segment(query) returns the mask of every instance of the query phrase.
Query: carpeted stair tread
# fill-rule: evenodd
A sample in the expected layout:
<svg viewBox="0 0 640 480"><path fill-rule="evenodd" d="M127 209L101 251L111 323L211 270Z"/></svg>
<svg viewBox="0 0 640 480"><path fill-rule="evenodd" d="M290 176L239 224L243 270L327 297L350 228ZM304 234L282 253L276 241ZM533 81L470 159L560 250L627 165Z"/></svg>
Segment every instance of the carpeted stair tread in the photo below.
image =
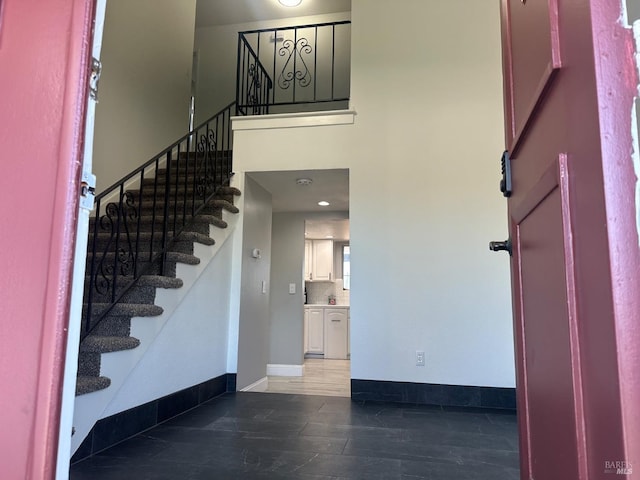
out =
<svg viewBox="0 0 640 480"><path fill-rule="evenodd" d="M201 214L196 217L200 220L198 221L206 222L219 228L227 228L228 225L227 222L214 215L202 214Z"/></svg>
<svg viewBox="0 0 640 480"><path fill-rule="evenodd" d="M175 252L167 252L167 260L171 262L175 262L180 263L191 265L197 265L200 263L200 259L193 255L183 253Z"/></svg>
<svg viewBox="0 0 640 480"><path fill-rule="evenodd" d="M185 253L177 252L167 252L166 256L167 262L174 262L187 264L192 265L196 265L200 263L200 259L193 255ZM109 258L115 255L110 253L105 256ZM88 254L87 257L90 260L93 256L92 254Z"/></svg>
<svg viewBox="0 0 640 480"><path fill-rule="evenodd" d="M138 281L138 285L143 286L149 286L157 288L170 289L175 289L183 287L183 280L178 278L162 276L160 275L142 275Z"/></svg>
<svg viewBox="0 0 640 480"><path fill-rule="evenodd" d="M210 202L209 201L209 205L215 208L221 208L229 212L234 214L239 213L239 209L232 203L228 201L221 199L215 199Z"/></svg>
<svg viewBox="0 0 640 480"><path fill-rule="evenodd" d="M142 192L138 189L133 190L128 190L128 193L135 199L141 199L149 201L155 197L164 197L165 193L164 187L156 189L147 187L147 188L142 187ZM176 187L172 185L169 199L172 200L175 198L180 199L180 197L184 197L185 193L188 194L198 191L200 187L199 185L193 185L193 183L187 183L186 186L183 182Z"/></svg>
<svg viewBox="0 0 640 480"><path fill-rule="evenodd" d="M105 353L133 349L140 345L140 340L134 337L110 336L90 335L82 341L80 345L80 352L86 352Z"/></svg>
<svg viewBox="0 0 640 480"><path fill-rule="evenodd" d="M77 375L80 376L96 377L100 376L101 358L101 354L96 352L80 352L78 360L78 370Z"/></svg>
<svg viewBox="0 0 640 480"><path fill-rule="evenodd" d="M226 195L241 196L241 192L238 188L229 186L223 186L222 188L221 186L217 193L220 195Z"/></svg>
<svg viewBox="0 0 640 480"><path fill-rule="evenodd" d="M83 376L79 375L77 378L76 389L76 396L90 393L104 389L109 387L112 381L107 377L97 376L99 377L91 376Z"/></svg>
<svg viewBox="0 0 640 480"><path fill-rule="evenodd" d="M188 151L183 151L179 154L178 158L183 159L187 158L192 159L195 157L199 158L203 158L210 153L200 152ZM219 156L231 158L233 150L225 149L227 150L219 150L215 152ZM199 133L202 134L202 130L199 130ZM172 162L176 162L173 159ZM197 142L194 143L197 144Z"/></svg>
<svg viewBox="0 0 640 480"><path fill-rule="evenodd" d="M131 334L131 316L119 316L109 315L108 318L94 326L92 331L92 335L101 336L110 336L129 337ZM82 360L86 360L89 354L84 352ZM99 370L94 373L90 373L93 375L99 375ZM99 357L97 363L99 369Z"/></svg>
<svg viewBox="0 0 640 480"><path fill-rule="evenodd" d="M178 184L190 181L192 184L202 180L205 176L204 168L195 168L191 164L187 166L181 164L176 171L175 165L172 169L170 175L170 183L172 183L172 188L175 184L175 180L178 179ZM166 169L159 169L157 175L157 184L156 182L156 178L152 177L146 178L142 180L142 186L157 186L157 188L164 187L166 180ZM224 172L215 172L209 171L206 176L207 180L216 179L218 183L221 183L228 178Z"/></svg>
<svg viewBox="0 0 640 480"><path fill-rule="evenodd" d="M173 288L181 288L183 284L182 280L177 278L157 275L151 273L146 275L142 275L135 285L132 288L145 286L168 289ZM129 277L124 278L120 277L116 283L117 287L117 291L121 291L121 289L127 287L131 280ZM89 288L91 284L91 277L87 274L85 277L85 289Z"/></svg>
<svg viewBox="0 0 640 480"><path fill-rule="evenodd" d="M163 308L152 304L138 304L118 303L110 310L109 315L120 316L126 315L132 317L143 317L158 316L163 313ZM93 303L93 312L95 313L104 311L110 304L102 303ZM86 305L83 309L83 313L86 314Z"/></svg>
<svg viewBox="0 0 640 480"><path fill-rule="evenodd" d="M147 215L142 215L140 218L140 223L144 226L148 226L154 223L161 227L163 220L159 216ZM180 228L182 225L183 217L179 216L176 220L177 227ZM201 219L201 215L197 215L193 220L196 222L202 222L206 220L202 218ZM173 227L174 219L173 215L169 217L169 224L171 228Z"/></svg>
<svg viewBox="0 0 640 480"><path fill-rule="evenodd" d="M186 240L196 242L201 244L210 246L215 244L215 240L207 235L196 232L182 232L178 237L179 240Z"/></svg>
<svg viewBox="0 0 640 480"><path fill-rule="evenodd" d="M145 198L139 206L139 211L146 212L152 212L155 206L156 212L161 213L164 209L166 203L169 204L169 212L172 213L174 209L177 209L178 213L181 214L185 208L185 204L187 213L190 214L194 203L189 199L185 202L184 198L179 196L177 199L172 196L167 202L162 198L156 198L154 203L153 198ZM198 199L195 203L195 208L198 208L204 204L209 203ZM218 195L214 195L213 199L215 199Z"/></svg>

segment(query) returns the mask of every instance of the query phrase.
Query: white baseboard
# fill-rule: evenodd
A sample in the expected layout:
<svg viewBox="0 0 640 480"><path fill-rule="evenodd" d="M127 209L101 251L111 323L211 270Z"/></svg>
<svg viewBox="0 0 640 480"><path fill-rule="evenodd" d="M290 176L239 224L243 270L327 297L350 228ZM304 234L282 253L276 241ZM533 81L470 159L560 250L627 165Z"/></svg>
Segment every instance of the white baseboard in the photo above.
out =
<svg viewBox="0 0 640 480"><path fill-rule="evenodd" d="M267 364L267 375L274 376L279 376L302 377L304 374L304 365L297 365L275 364Z"/></svg>
<svg viewBox="0 0 640 480"><path fill-rule="evenodd" d="M244 388L239 391L244 392L264 392L267 390L268 386L268 379L267 377L263 377L263 378Z"/></svg>

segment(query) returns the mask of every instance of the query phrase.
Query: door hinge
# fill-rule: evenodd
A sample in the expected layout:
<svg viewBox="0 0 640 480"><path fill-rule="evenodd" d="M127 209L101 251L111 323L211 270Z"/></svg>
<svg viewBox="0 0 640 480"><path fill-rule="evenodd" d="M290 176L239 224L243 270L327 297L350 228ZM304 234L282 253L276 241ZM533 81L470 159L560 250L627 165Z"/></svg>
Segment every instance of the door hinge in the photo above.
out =
<svg viewBox="0 0 640 480"><path fill-rule="evenodd" d="M102 65L100 61L93 56L89 83L89 90L90 96L94 101L98 102L98 95L99 83L101 75L102 69Z"/></svg>
<svg viewBox="0 0 640 480"><path fill-rule="evenodd" d="M510 197L512 193L511 163L509 153L509 152L505 150L501 158L501 168L502 178L500 182L500 190L504 197Z"/></svg>
<svg viewBox="0 0 640 480"><path fill-rule="evenodd" d="M95 175L88 173L83 172L80 187L80 207L86 209L90 211L93 210L94 206L96 179Z"/></svg>

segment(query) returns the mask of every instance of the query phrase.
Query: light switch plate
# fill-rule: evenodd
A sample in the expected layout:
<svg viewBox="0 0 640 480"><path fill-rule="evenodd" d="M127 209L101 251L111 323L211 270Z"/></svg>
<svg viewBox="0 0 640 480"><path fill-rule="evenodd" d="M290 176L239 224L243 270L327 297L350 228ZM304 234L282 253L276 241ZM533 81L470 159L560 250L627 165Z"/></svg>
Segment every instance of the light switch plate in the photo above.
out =
<svg viewBox="0 0 640 480"><path fill-rule="evenodd" d="M296 284L294 283L290 283L289 286L289 294L295 294L296 292Z"/></svg>

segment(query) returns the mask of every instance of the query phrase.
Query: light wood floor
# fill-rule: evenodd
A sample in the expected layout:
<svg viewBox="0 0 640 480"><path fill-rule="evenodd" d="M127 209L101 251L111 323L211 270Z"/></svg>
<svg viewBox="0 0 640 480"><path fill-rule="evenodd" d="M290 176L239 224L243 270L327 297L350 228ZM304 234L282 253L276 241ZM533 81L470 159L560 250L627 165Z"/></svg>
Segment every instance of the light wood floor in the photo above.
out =
<svg viewBox="0 0 640 480"><path fill-rule="evenodd" d="M303 377L294 377L268 376L268 387L267 392L275 393L334 396L345 397L350 397L350 360L316 359L305 359L305 371Z"/></svg>

